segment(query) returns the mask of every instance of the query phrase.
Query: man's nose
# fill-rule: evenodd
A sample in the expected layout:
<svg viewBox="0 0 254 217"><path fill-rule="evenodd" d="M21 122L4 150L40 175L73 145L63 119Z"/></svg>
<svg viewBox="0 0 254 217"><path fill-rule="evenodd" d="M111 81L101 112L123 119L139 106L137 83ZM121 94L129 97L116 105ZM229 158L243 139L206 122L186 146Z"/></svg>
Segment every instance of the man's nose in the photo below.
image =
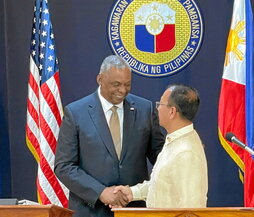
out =
<svg viewBox="0 0 254 217"><path fill-rule="evenodd" d="M127 88L123 85L121 85L118 90L119 90L120 93L125 94L127 92Z"/></svg>

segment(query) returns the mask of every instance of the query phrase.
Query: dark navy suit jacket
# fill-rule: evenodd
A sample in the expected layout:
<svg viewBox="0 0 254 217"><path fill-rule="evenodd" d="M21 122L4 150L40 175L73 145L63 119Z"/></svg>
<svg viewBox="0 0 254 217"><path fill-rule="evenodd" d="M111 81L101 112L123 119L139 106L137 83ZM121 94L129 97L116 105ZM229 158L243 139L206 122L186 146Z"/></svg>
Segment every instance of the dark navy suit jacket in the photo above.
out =
<svg viewBox="0 0 254 217"><path fill-rule="evenodd" d="M108 126L97 92L92 94L70 104L65 107L63 121L60 130L55 161L55 172L57 176L70 191L69 200L69 208L75 211L74 217L101 217L114 216L108 207L101 203L98 199L105 187L116 185L134 185L148 179L147 158L154 163L164 143L164 137L161 131L158 123L158 119L153 110L152 102L134 95L130 94L124 99L124 111L123 134L122 151L120 160L118 160L110 132Z"/></svg>

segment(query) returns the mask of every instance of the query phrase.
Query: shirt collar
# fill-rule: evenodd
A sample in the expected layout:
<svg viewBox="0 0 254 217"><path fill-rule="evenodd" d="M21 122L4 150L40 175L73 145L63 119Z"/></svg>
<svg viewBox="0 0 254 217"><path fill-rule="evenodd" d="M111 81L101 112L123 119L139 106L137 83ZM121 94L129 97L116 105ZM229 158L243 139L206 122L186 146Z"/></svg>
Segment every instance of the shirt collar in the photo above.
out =
<svg viewBox="0 0 254 217"><path fill-rule="evenodd" d="M166 139L167 143L166 141L166 144L172 143L171 142L180 137L194 130L193 124L189 124L191 125L188 125L173 132L169 134L167 134Z"/></svg>
<svg viewBox="0 0 254 217"><path fill-rule="evenodd" d="M120 103L115 105L106 100L101 94L101 89L99 85L98 90L98 95L101 102L104 113L110 110L112 106L116 106L120 109L123 109L123 101Z"/></svg>

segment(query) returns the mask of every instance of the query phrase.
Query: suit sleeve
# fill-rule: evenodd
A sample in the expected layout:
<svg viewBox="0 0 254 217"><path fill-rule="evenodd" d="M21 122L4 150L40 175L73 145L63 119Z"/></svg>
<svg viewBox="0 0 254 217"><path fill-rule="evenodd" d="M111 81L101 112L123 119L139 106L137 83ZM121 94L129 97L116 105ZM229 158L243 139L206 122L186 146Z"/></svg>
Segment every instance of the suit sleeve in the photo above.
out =
<svg viewBox="0 0 254 217"><path fill-rule="evenodd" d="M94 208L94 206L105 186L103 185L79 167L79 147L78 130L71 112L68 108L65 108L64 116L59 135L58 139L58 143L55 158L55 167L54 169L55 173L61 182L72 192L78 196L83 199L86 204Z"/></svg>
<svg viewBox="0 0 254 217"><path fill-rule="evenodd" d="M151 126L151 130L148 148L147 156L150 162L154 165L156 161L158 155L162 149L163 146L165 141L165 137L162 131L162 129L159 125L158 114L157 110L154 110L154 109L151 102L150 112L150 116L151 122L150 121Z"/></svg>

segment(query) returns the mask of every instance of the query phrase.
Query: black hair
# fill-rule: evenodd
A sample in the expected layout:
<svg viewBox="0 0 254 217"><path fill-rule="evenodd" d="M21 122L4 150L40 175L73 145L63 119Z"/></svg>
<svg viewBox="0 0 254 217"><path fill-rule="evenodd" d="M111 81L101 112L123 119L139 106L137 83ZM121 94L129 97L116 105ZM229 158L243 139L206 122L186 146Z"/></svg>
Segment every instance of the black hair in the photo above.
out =
<svg viewBox="0 0 254 217"><path fill-rule="evenodd" d="M193 120L198 110L198 109L200 102L198 91L194 88L183 85L169 85L168 89L171 91L168 101L169 106L173 106L176 107L177 111L185 118L191 121Z"/></svg>

